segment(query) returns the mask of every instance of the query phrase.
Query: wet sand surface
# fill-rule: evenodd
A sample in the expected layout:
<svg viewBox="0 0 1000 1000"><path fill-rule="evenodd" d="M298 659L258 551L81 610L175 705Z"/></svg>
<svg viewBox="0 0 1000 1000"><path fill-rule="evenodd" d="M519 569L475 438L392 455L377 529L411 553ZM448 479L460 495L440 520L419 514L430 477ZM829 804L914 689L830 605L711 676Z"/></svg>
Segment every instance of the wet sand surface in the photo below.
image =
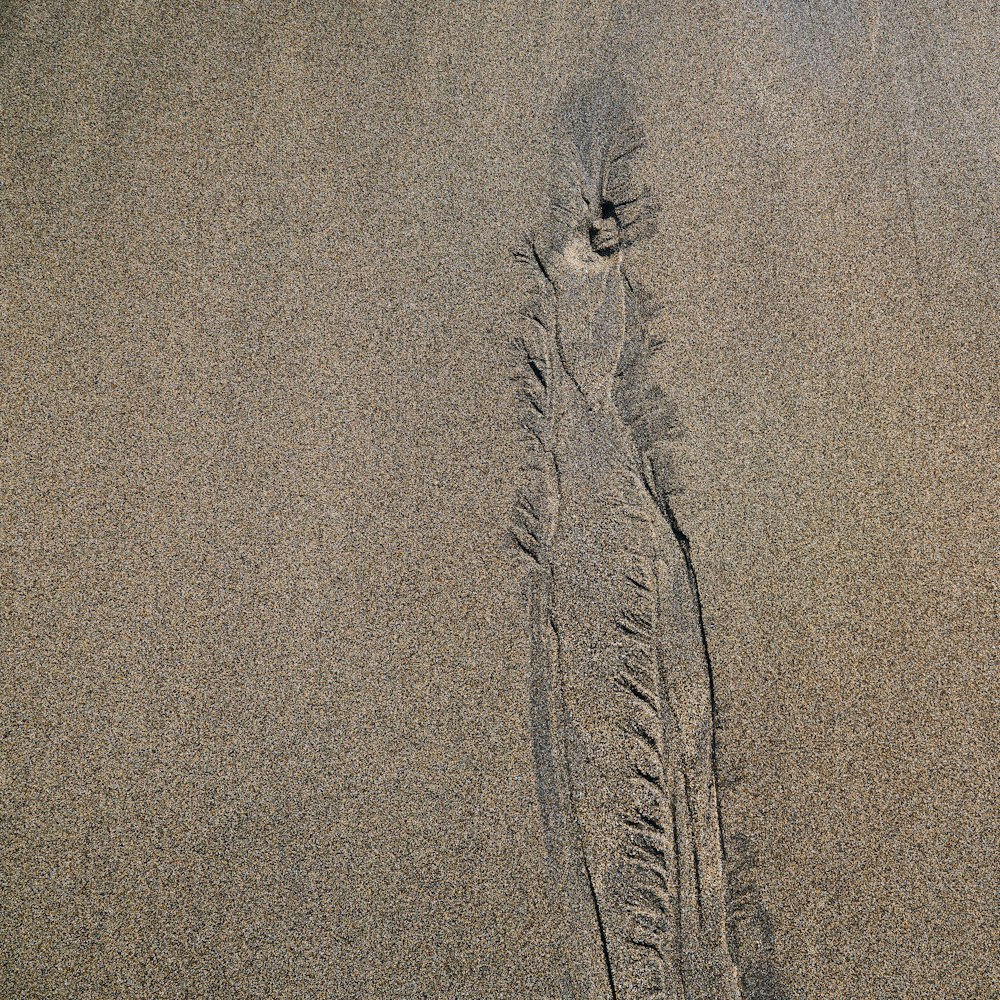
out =
<svg viewBox="0 0 1000 1000"><path fill-rule="evenodd" d="M986 5L919 2L902 13L883 3L602 4L350 5L21 3L0 6L0 335L3 418L0 836L0 995L7 997L559 998L562 978L532 763L524 576L506 533L525 458L507 372L523 287L509 252L548 212L548 178L563 93L614 49L630 77L648 142L641 168L661 206L658 233L634 252L631 267L659 304L657 372L687 432L676 444L677 514L693 545L716 674L723 825L732 848L757 858L751 877L774 926L774 964L790 998L996 997L995 516L997 313L997 15Z"/></svg>

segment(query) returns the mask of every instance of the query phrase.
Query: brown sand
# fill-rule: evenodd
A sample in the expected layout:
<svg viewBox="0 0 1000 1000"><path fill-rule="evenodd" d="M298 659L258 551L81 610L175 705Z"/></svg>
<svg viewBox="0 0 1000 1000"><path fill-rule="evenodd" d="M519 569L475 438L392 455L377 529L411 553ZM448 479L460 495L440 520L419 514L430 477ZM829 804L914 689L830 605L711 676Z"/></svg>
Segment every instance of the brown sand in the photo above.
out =
<svg viewBox="0 0 1000 1000"><path fill-rule="evenodd" d="M4 457L0 893L0 997L554 998L559 996L527 720L527 639L519 568L503 541L522 459L504 352L519 294L508 248L543 216L554 112L564 88L598 57L608 4L157 4L27 2L0 4L0 170ZM760 3L623 6L661 228L633 265L661 302L662 374L688 429L678 461L687 490L677 503L702 579L724 726L719 738L727 828L750 837L759 859L756 879L775 924L776 962L792 998L991 998L998 997L994 583L997 319L997 17L988 4Z"/></svg>

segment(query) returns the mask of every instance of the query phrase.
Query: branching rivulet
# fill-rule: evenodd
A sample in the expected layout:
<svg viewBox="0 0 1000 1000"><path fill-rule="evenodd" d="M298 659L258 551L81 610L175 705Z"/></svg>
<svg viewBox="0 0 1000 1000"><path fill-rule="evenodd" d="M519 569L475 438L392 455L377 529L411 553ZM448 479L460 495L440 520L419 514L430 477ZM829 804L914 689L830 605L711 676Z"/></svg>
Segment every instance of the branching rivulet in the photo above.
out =
<svg viewBox="0 0 1000 1000"><path fill-rule="evenodd" d="M534 454L533 483L515 512L514 538L530 562L532 612L532 700L539 800L565 928L566 998L611 999L738 1000L741 991L727 944L726 896L715 770L713 691L697 588L687 546L670 509L664 443L673 432L672 414L643 374L648 356L648 305L631 285L624 258L651 218L646 194L631 191L629 162L640 144L633 128L618 125L612 137L577 139L548 230L518 253L536 277L537 295L527 311L517 367Z"/></svg>

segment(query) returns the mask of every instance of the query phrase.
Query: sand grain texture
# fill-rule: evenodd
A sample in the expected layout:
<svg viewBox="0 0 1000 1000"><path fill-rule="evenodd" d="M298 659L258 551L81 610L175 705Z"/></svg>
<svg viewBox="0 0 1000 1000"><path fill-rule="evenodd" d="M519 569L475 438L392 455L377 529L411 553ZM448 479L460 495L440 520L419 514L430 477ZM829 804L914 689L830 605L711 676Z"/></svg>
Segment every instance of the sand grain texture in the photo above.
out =
<svg viewBox="0 0 1000 1000"><path fill-rule="evenodd" d="M562 983L531 753L528 634L522 568L504 537L525 461L506 367L521 291L510 249L546 217L554 129L566 89L601 62L610 24L626 60L648 144L641 167L661 205L658 234L635 251L634 270L659 303L657 373L687 432L677 445L678 515L693 544L717 676L723 820L757 855L753 880L774 924L775 964L792 998L989 1000L997 995L995 554L997 302L997 14L988 3L848 3L554 4L78 3L0 3L0 368L3 433L0 659L0 997L559 998Z"/></svg>

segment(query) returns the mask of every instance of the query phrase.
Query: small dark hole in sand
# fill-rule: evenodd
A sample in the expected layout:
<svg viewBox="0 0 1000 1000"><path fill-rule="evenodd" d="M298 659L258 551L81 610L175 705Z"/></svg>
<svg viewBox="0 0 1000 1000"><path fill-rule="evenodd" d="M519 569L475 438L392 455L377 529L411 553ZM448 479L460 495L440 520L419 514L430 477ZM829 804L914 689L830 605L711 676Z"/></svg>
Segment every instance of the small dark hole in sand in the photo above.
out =
<svg viewBox="0 0 1000 1000"><path fill-rule="evenodd" d="M600 207L599 216L591 225L589 233L590 242L594 252L601 256L611 256L620 249L620 233L621 227L614 204L607 200L602 200Z"/></svg>

